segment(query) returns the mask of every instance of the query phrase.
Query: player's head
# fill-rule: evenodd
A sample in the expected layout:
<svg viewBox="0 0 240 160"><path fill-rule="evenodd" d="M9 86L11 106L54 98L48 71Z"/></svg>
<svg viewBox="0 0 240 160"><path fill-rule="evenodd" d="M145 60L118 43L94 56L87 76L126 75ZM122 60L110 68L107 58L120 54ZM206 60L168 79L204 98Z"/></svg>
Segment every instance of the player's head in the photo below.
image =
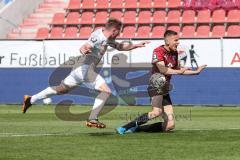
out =
<svg viewBox="0 0 240 160"><path fill-rule="evenodd" d="M193 43L191 46L191 49L195 48L194 47Z"/></svg>
<svg viewBox="0 0 240 160"><path fill-rule="evenodd" d="M114 18L110 18L109 20L108 18L107 24L106 22L105 28L109 33L110 31L110 38L115 38L120 34L122 26L122 22L119 20Z"/></svg>
<svg viewBox="0 0 240 160"><path fill-rule="evenodd" d="M173 51L177 51L177 48L179 44L179 37L177 32L171 30L167 30L166 32L165 30L164 37L165 44L169 49L169 50Z"/></svg>

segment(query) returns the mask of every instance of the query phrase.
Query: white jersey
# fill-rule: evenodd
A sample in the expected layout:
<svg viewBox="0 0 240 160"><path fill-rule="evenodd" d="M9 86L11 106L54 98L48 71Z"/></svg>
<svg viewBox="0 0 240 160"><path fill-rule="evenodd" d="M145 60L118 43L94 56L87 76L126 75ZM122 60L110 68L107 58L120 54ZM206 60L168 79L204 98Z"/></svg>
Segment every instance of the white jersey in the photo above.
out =
<svg viewBox="0 0 240 160"><path fill-rule="evenodd" d="M109 41L108 40L103 33L102 28L101 29L97 29L97 30L93 32L89 38L86 43L90 45L91 45L92 48L91 53L84 55L86 56L85 64L93 64L97 65L98 64L105 53L109 45ZM110 43L112 44L115 43L114 41Z"/></svg>
<svg viewBox="0 0 240 160"><path fill-rule="evenodd" d="M90 53L86 54L87 55L80 56L80 59L78 59L78 63L74 66L70 74L64 79L63 83L66 85L70 87L74 87L83 83L88 87L98 89L106 81L97 73L96 73L94 69L96 66L100 61L106 51L108 46L112 46L117 42L113 41L108 41L108 40L104 35L102 29L98 29L92 33L90 37L87 41L86 43L90 45L91 45L92 48Z"/></svg>

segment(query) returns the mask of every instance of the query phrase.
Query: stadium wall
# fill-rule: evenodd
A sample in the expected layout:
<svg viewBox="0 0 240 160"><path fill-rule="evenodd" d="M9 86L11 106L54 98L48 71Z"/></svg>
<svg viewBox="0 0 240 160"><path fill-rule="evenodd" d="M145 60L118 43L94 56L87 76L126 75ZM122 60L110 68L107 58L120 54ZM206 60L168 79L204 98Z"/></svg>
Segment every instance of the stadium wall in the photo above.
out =
<svg viewBox="0 0 240 160"><path fill-rule="evenodd" d="M175 76L172 81L174 89L171 93L174 104L205 105L240 105L240 96L240 72L239 68L240 64L240 55L239 51L240 39L186 39L181 41L179 49L179 56L182 60L184 65L184 57L187 57L185 67L191 67L189 48L194 44L194 51L199 55L194 57L198 65L207 64L209 67L199 75L195 76ZM66 41L60 40L51 40L47 41L0 41L0 84L1 90L0 103L6 104L21 103L23 94L33 94L43 89L50 84L56 83L60 83L63 78L71 71L71 68L59 69L59 65L79 54L78 50L80 45L85 42L81 40L70 40ZM122 104L139 105L148 105L150 101L146 93L146 89L149 76L151 57L153 49L163 42L160 40L152 40L150 44L145 48L138 49L128 52L121 52L109 49L101 64L105 69L99 70L100 74L104 77L116 96L120 98ZM92 92L84 86L65 96L57 96L53 98L53 103L57 103L63 100L69 99L79 104L92 104L94 99L91 94L87 94ZM139 40L132 40L135 43ZM195 67L195 63L192 65Z"/></svg>
<svg viewBox="0 0 240 160"><path fill-rule="evenodd" d="M14 0L10 3L9 3L0 10L0 39L2 39L6 38L7 33L9 33L12 29L17 28L20 23L31 13L32 13L37 6L45 0ZM23 5L23 4L27 4L28 5Z"/></svg>

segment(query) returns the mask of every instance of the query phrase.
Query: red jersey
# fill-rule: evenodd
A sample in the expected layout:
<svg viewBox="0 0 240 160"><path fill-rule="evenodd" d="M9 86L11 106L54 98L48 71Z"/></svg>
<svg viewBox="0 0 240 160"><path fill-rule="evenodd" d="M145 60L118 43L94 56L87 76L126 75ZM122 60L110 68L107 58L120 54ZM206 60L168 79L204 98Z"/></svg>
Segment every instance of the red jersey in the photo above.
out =
<svg viewBox="0 0 240 160"><path fill-rule="evenodd" d="M170 52L165 49L163 45L161 46L160 46L155 49L154 49L152 57L152 74L159 72L160 72L156 64L158 62L163 61L166 67L172 68L173 69L177 69L178 67L178 53L177 51L173 52ZM167 81L169 82L171 78L171 75L165 75Z"/></svg>

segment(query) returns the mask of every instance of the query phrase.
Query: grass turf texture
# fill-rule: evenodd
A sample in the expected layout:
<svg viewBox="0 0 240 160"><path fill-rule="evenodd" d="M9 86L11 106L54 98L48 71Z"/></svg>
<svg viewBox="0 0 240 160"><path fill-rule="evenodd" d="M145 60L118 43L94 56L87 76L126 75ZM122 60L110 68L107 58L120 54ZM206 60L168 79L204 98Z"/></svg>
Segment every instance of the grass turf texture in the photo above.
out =
<svg viewBox="0 0 240 160"><path fill-rule="evenodd" d="M107 129L86 128L83 121L77 122L69 122L60 120L55 116L53 107L49 106L35 106L29 110L27 114L23 115L20 111L20 106L2 106L0 108L0 159L7 160L13 159L32 160L32 159L39 160L72 160L81 159L85 160L106 159L113 160L123 159L140 160L144 159L179 160L239 160L240 154L239 143L240 145L240 108L227 107L175 107L175 113L177 118L175 131L171 133L145 133L127 134L122 136L115 133L114 129L122 124L126 123L130 119L140 114L150 110L150 107L118 107L110 113L101 117L101 120L107 124ZM91 107L84 107L74 106L70 109L72 113L80 113L89 110Z"/></svg>

